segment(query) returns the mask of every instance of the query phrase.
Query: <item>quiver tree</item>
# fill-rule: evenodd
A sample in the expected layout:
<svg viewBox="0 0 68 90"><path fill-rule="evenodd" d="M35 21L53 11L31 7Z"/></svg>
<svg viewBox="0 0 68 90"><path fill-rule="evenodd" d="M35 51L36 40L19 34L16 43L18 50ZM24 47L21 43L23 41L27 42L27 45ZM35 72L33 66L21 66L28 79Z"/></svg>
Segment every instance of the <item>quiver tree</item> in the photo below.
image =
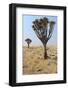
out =
<svg viewBox="0 0 68 90"><path fill-rule="evenodd" d="M28 38L24 41L26 41L28 45L28 49L29 48L29 44L33 41L32 40Z"/></svg>
<svg viewBox="0 0 68 90"><path fill-rule="evenodd" d="M47 59L47 52L46 45L48 41L51 37L54 29L54 26L55 22L53 21L49 21L48 18L45 17L41 19L35 19L37 20L33 21L33 23L32 27L35 32L37 36L41 41L43 43L44 49L44 59Z"/></svg>

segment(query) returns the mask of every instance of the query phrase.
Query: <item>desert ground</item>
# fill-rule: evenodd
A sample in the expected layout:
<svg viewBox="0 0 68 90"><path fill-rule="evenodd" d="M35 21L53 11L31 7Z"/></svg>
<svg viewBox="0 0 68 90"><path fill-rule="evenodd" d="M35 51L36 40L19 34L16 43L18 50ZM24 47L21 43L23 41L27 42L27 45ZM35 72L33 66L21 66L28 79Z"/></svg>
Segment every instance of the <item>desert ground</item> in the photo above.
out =
<svg viewBox="0 0 68 90"><path fill-rule="evenodd" d="M44 50L43 46L32 46L29 48L25 46L23 48L23 52L24 56L23 57L22 72L24 75L39 74L50 74L57 73L57 47L55 46L47 46L47 50L48 58L46 59L44 59Z"/></svg>

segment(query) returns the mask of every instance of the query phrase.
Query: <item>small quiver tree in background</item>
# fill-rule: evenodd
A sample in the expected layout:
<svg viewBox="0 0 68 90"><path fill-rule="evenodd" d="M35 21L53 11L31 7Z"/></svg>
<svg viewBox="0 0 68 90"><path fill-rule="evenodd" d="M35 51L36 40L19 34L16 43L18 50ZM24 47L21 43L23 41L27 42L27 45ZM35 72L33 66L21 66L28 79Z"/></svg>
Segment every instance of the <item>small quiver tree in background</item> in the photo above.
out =
<svg viewBox="0 0 68 90"><path fill-rule="evenodd" d="M46 45L48 41L51 37L54 29L54 26L55 22L53 21L49 21L48 18L44 17L45 18L37 19L34 21L33 20L33 24L32 27L35 32L37 36L41 41L43 43L44 49L44 59L47 59L47 52Z"/></svg>
<svg viewBox="0 0 68 90"><path fill-rule="evenodd" d="M28 45L28 49L29 48L29 44L33 41L32 40L28 38L24 41L26 41Z"/></svg>

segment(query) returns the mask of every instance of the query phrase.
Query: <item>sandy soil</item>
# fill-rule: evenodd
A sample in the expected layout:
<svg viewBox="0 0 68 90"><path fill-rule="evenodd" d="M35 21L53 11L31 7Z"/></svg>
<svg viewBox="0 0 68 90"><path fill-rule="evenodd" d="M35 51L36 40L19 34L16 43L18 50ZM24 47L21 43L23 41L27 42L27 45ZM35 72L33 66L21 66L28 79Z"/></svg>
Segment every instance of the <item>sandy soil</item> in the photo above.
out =
<svg viewBox="0 0 68 90"><path fill-rule="evenodd" d="M25 47L24 46L23 54L24 52L23 63L22 67L23 73L24 75L35 74L48 74L57 73L57 50L56 46L51 46L47 47L48 58L46 59L44 59L43 55L44 51L43 46L36 47L35 45L35 47L33 46L29 48Z"/></svg>

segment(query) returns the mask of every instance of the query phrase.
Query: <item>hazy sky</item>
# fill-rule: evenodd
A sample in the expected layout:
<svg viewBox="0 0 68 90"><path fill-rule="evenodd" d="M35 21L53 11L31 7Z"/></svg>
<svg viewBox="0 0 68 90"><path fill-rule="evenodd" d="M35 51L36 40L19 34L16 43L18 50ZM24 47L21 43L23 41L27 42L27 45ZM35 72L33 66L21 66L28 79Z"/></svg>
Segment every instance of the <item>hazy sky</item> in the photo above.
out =
<svg viewBox="0 0 68 90"><path fill-rule="evenodd" d="M54 31L53 32L52 36L48 42L48 45L54 45L52 44L56 45L57 43L57 16L37 16L29 15L26 15L22 16L22 30L24 41L23 39L24 45L28 45L27 44L25 41L26 38L30 38L32 41L31 45L42 45L41 41L39 40L32 28L32 23L35 19L39 19L45 17L46 17L50 20L48 21L55 21Z"/></svg>

